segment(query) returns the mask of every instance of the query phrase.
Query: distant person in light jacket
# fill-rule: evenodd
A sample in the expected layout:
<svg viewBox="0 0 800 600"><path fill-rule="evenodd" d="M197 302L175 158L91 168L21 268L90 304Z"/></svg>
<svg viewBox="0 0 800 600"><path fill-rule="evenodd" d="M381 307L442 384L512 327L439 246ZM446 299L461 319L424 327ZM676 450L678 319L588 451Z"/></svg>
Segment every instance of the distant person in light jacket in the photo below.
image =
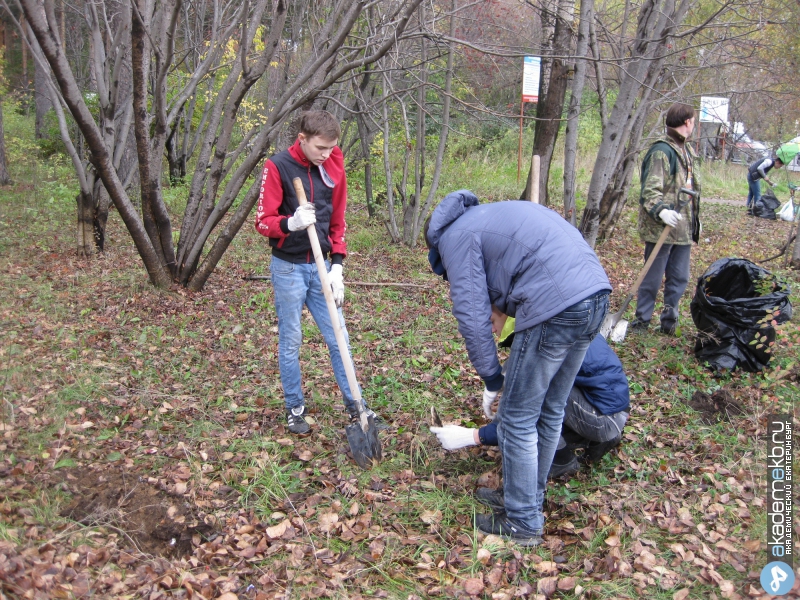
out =
<svg viewBox="0 0 800 600"><path fill-rule="evenodd" d="M755 204L760 200L761 196L760 179L766 181L772 188L776 185L767 175L772 168L779 169L784 165L780 158L763 158L755 161L748 166L747 179L749 190L746 205L748 209L752 210Z"/></svg>
<svg viewBox="0 0 800 600"><path fill-rule="evenodd" d="M471 363L484 382L483 406L486 413L504 386L503 398L498 411L498 440L503 462L503 511L476 516L476 526L482 533L499 535L525 546L539 545L545 521L542 511L548 473L558 445L566 400L589 345L597 333L607 310L611 285L598 259L577 229L551 209L526 201L509 201L480 205L477 197L467 189L449 194L435 209L425 225L425 236L429 249L429 261L434 272L450 282L450 295L459 331L464 338ZM492 322L493 306L501 313L516 318L514 338L504 377L497 354ZM479 497L484 504L496 505Z"/></svg>

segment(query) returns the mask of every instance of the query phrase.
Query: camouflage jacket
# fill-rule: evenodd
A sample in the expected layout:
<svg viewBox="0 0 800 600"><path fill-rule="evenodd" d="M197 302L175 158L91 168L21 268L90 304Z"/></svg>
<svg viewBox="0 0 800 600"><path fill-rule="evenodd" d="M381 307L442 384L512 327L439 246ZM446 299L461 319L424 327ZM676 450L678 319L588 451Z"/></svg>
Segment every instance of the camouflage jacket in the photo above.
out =
<svg viewBox="0 0 800 600"><path fill-rule="evenodd" d="M666 225L657 216L664 209L677 210L679 190L685 186L690 172L692 176L692 188L699 193L701 188L695 164L696 156L690 145L686 145L686 155L676 141L667 134L659 140L667 143L676 151L678 159L675 176L671 177L669 157L662 150L656 150L651 156L651 164L641 189L638 225L640 237L644 242L656 243ZM692 199L683 194L682 200L687 203L679 210L683 218L666 239L665 244L688 245L697 240L699 233L699 198ZM685 157L688 156L688 165Z"/></svg>

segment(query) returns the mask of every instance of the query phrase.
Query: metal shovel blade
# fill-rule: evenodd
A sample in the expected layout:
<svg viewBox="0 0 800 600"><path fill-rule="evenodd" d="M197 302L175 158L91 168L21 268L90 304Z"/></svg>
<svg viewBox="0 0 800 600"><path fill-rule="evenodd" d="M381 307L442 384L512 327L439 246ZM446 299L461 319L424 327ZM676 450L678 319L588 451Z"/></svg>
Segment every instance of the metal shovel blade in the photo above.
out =
<svg viewBox="0 0 800 600"><path fill-rule="evenodd" d="M607 314L603 321L599 330L599 334L603 336L607 340L618 343L624 341L629 321L622 319L622 314L627 307L627 303L621 311L611 314Z"/></svg>
<svg viewBox="0 0 800 600"><path fill-rule="evenodd" d="M628 322L622 318L629 305L640 282L638 280L633 289L624 301L621 307L617 312L610 314L606 314L599 330L599 334L607 340L615 342L620 342L624 340L628 325ZM649 264L646 264L644 273L649 268Z"/></svg>
<svg viewBox="0 0 800 600"><path fill-rule="evenodd" d="M366 429L362 428L360 422L355 422L346 426L345 431L348 442L355 461L362 469L369 469L381 461L382 457L381 445L378 437L373 415L366 418L368 423Z"/></svg>
<svg viewBox="0 0 800 600"><path fill-rule="evenodd" d="M599 330L599 334L603 336L607 340L611 339L611 335L616 326L622 322L623 322L622 315L627 306L625 306L622 311L611 314L606 314ZM627 329L627 321L625 327Z"/></svg>
<svg viewBox="0 0 800 600"><path fill-rule="evenodd" d="M625 338L628 326L628 320L620 320L612 329L610 335L610 340L616 343L622 342Z"/></svg>

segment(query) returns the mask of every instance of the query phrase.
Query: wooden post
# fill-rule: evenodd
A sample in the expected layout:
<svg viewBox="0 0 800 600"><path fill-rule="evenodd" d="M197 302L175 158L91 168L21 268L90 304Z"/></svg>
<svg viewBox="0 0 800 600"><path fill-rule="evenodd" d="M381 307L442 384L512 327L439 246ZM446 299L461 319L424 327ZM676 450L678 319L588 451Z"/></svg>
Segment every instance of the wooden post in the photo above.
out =
<svg viewBox="0 0 800 600"><path fill-rule="evenodd" d="M529 194L529 200L536 204L540 204L540 156L533 154L531 164L531 180Z"/></svg>

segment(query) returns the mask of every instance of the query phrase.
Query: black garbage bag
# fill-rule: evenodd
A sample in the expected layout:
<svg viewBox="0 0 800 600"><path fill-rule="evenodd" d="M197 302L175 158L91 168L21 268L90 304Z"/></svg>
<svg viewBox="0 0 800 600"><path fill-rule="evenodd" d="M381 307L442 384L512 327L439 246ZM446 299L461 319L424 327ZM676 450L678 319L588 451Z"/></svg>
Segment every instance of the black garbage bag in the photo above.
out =
<svg viewBox="0 0 800 600"><path fill-rule="evenodd" d="M758 201L754 202L752 209L752 215L758 217L773 220L777 219L776 211L780 206L781 204L771 189L765 192Z"/></svg>
<svg viewBox="0 0 800 600"><path fill-rule="evenodd" d="M715 370L733 370L740 368L750 372L760 371L768 365L771 357L769 351L771 343L775 341L775 331L772 322L783 323L791 319L792 307L789 299L790 289L788 284L765 269L748 260L735 258L723 258L714 262L698 280L695 294L690 306L693 320L699 331L695 346L695 355L701 363L707 362Z"/></svg>

